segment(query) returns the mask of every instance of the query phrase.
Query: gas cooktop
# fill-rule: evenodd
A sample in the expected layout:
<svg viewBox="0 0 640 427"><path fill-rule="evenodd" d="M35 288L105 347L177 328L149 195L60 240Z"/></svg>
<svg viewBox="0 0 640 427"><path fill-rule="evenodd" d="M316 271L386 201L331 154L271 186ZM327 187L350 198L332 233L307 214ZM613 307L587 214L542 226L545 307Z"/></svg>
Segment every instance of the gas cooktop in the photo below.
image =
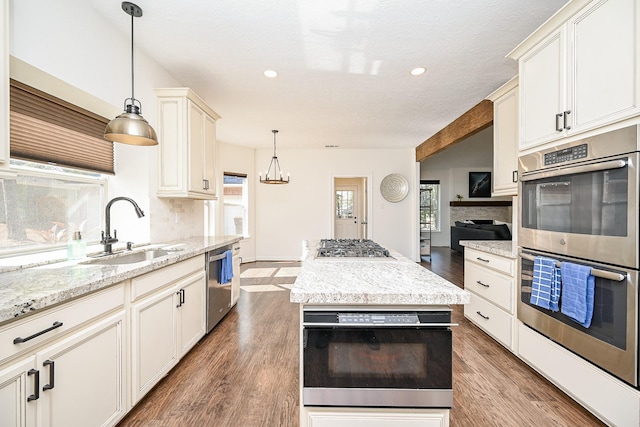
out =
<svg viewBox="0 0 640 427"><path fill-rule="evenodd" d="M340 257L359 258L391 258L389 251L371 240L367 239L322 239L318 247L316 257L319 258L336 258Z"/></svg>

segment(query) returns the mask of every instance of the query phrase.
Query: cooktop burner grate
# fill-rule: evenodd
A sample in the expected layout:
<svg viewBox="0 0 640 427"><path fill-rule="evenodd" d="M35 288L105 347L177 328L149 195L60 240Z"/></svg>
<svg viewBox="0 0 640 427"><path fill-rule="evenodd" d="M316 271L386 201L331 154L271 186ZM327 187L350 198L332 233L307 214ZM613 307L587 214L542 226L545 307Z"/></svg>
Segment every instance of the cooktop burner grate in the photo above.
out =
<svg viewBox="0 0 640 427"><path fill-rule="evenodd" d="M367 239L322 239L317 250L317 257L390 257L389 251L371 240Z"/></svg>

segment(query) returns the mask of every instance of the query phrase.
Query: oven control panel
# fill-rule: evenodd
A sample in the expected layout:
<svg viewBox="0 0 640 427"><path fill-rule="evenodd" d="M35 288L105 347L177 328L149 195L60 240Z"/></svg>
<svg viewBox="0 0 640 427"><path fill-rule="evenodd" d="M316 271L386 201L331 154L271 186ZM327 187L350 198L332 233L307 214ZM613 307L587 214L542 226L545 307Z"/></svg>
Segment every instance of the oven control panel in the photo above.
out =
<svg viewBox="0 0 640 427"><path fill-rule="evenodd" d="M587 157L587 144L582 144L580 145L544 154L544 165L547 166L559 163L575 160L582 158Z"/></svg>
<svg viewBox="0 0 640 427"><path fill-rule="evenodd" d="M338 322L341 324L378 324L382 325L387 324L416 324L420 323L419 319L416 313L355 313L338 313Z"/></svg>

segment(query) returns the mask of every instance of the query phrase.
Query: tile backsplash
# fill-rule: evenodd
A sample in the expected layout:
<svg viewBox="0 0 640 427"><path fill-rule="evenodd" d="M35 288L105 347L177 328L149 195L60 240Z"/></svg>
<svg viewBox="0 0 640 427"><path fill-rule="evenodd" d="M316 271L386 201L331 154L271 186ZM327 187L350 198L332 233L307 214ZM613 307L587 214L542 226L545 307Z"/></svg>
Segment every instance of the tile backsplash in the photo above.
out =
<svg viewBox="0 0 640 427"><path fill-rule="evenodd" d="M180 199L167 199L153 198L151 201L152 205L151 214L151 241L155 242L177 240L196 236L200 236L204 234L204 202L200 200Z"/></svg>

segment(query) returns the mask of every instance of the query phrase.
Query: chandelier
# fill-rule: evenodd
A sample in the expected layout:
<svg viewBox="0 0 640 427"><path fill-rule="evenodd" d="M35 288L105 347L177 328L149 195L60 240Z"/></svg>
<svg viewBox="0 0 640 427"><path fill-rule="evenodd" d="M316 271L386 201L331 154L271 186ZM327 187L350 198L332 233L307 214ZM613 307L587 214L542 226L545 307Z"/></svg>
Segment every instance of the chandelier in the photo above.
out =
<svg viewBox="0 0 640 427"><path fill-rule="evenodd" d="M268 170L266 172L266 176L263 180L262 173L260 173L260 182L266 184L288 184L291 176L287 173L286 181L283 177L282 169L279 164L278 158L276 154L276 135L278 132L278 130L272 130L274 137L274 149L273 156L270 163ZM273 176L272 173L272 168L273 170Z"/></svg>

